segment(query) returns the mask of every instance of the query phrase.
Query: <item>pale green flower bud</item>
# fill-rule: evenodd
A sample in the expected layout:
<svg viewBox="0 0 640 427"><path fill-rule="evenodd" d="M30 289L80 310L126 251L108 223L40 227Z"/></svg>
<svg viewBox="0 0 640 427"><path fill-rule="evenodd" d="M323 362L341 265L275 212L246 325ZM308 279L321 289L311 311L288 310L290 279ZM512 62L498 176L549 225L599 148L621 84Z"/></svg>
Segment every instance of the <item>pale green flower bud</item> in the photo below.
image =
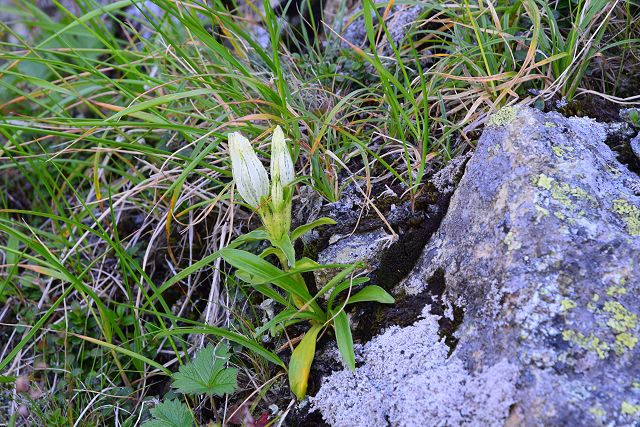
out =
<svg viewBox="0 0 640 427"><path fill-rule="evenodd" d="M269 196L269 180L266 170L260 161L249 140L237 131L228 135L229 151L232 164L232 174L238 191L246 203L255 208L259 207L261 203L261 198Z"/></svg>
<svg viewBox="0 0 640 427"><path fill-rule="evenodd" d="M272 180L277 181L284 187L290 184L295 179L295 172L293 162L285 140L284 134L280 126L276 126L272 136L271 155L271 176Z"/></svg>
<svg viewBox="0 0 640 427"><path fill-rule="evenodd" d="M282 185L280 181L277 177L272 177L273 179L271 187L271 203L275 210L280 209L284 202L284 193Z"/></svg>

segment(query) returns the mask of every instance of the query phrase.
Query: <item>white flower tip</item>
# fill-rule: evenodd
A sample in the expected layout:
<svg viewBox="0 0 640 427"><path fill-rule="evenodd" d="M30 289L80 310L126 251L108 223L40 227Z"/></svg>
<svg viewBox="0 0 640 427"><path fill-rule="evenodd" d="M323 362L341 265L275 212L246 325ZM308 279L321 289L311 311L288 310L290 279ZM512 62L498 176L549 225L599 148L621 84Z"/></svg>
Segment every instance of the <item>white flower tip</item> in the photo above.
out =
<svg viewBox="0 0 640 427"><path fill-rule="evenodd" d="M249 140L245 137L239 132L233 132L228 135L229 150L232 152L244 151L248 147L252 150Z"/></svg>
<svg viewBox="0 0 640 427"><path fill-rule="evenodd" d="M285 137L284 138L284 133L280 125L277 125L274 130L273 133L273 141L279 143L284 143Z"/></svg>
<svg viewBox="0 0 640 427"><path fill-rule="evenodd" d="M295 174L292 158L286 143L284 134L281 127L279 125L273 130L272 141L271 176L273 180L279 180L283 186L288 184L294 180Z"/></svg>

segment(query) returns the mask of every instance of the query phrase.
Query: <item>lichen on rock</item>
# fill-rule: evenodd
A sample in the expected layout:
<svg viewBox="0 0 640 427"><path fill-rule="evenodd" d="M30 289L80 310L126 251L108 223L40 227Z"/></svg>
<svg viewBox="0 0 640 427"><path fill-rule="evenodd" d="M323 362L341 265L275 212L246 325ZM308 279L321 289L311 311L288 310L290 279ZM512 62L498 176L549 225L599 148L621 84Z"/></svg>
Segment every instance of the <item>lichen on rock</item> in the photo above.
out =
<svg viewBox="0 0 640 427"><path fill-rule="evenodd" d="M355 374L342 373L348 391L330 379L322 388L314 403L328 420L339 422L347 414L388 424L403 425L396 410L402 400L419 403L406 410L412 420L422 417L421 425L430 425L432 414L446 402L452 408L458 408L458 397L466 394L457 381L457 373L449 372L448 387L437 387L430 378L442 378L443 370L464 367L462 375L476 380L506 361L516 375L503 377L495 408L510 407L505 424L529 426L562 425L604 425L631 426L640 424L640 388L632 386L632 379L640 379L640 267L640 199L624 182L638 179L605 143L606 128L589 118L565 118L558 114L517 107L491 119L452 198L449 209L437 233L430 240L416 266L395 291L411 294L425 293L434 274L444 274L445 289L442 299L464 309L464 320L455 333L458 343L447 362L433 363L436 353L416 364L406 355L395 353L388 342L384 362L399 371L407 365L423 376L401 386L395 373L383 370L375 340L365 347L364 362ZM416 328L411 331L414 347L437 346L432 330ZM448 424L488 425L480 412L471 411ZM386 335L385 340L396 339L397 348L404 346L401 329ZM391 390L391 407L380 397Z"/></svg>
<svg viewBox="0 0 640 427"><path fill-rule="evenodd" d="M392 328L365 345L361 352L360 361L363 365L354 372L344 371L335 373L325 380L319 394L311 400L315 408L321 411L325 419L334 427L402 426L411 427L420 425L491 426L502 426L509 414L517 370L507 361L501 361L477 374L470 374L460 359L447 357L449 349L439 337L437 318L424 310L425 318L406 328Z"/></svg>
<svg viewBox="0 0 640 427"><path fill-rule="evenodd" d="M503 126L507 125L517 117L518 107L508 106L507 107L503 107L494 114L490 116L488 121L486 125L495 127L499 126Z"/></svg>

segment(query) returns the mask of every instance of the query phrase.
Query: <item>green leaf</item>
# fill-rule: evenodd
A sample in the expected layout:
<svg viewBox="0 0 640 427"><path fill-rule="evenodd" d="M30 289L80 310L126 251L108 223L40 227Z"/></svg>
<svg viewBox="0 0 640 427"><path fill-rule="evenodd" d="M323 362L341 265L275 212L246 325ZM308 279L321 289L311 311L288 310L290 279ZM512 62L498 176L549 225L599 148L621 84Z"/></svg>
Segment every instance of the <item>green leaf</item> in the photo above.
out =
<svg viewBox="0 0 640 427"><path fill-rule="evenodd" d="M376 285L371 285L364 288L360 291L348 299L347 304L351 304L359 302L367 302L372 301L381 303L386 304L391 304L395 303L395 299L386 291L382 288Z"/></svg>
<svg viewBox="0 0 640 427"><path fill-rule="evenodd" d="M264 259L269 256L272 255L276 255L276 257L279 253L279 249L274 247L271 247L267 248L260 253L259 257Z"/></svg>
<svg viewBox="0 0 640 427"><path fill-rule="evenodd" d="M324 266L309 258L305 257L303 257L296 262L296 271L301 272L312 271L321 269L325 268Z"/></svg>
<svg viewBox="0 0 640 427"><path fill-rule="evenodd" d="M287 307L292 306L287 300L268 284L263 283L263 279L251 275L245 271L241 270L237 270L236 273L237 278L244 282L251 285L258 291L267 297L272 299Z"/></svg>
<svg viewBox="0 0 640 427"><path fill-rule="evenodd" d="M331 309L333 308L333 303L336 297L343 291L351 287L355 287L365 283L369 281L370 279L366 277L359 277L347 280L346 280L334 288L331 292L327 305L328 308Z"/></svg>
<svg viewBox="0 0 640 427"><path fill-rule="evenodd" d="M353 340L350 327L349 320L344 310L341 310L339 313L335 314L333 324L336 335L336 341L341 355L346 365L351 371L355 371L355 357L353 344Z"/></svg>
<svg viewBox="0 0 640 427"><path fill-rule="evenodd" d="M284 253L286 257L288 262L288 266L291 268L296 265L295 255L295 251L288 235L284 234L281 238L271 242Z"/></svg>
<svg viewBox="0 0 640 427"><path fill-rule="evenodd" d="M258 337L266 331L269 330L271 335L275 337L279 324L283 328L302 321L307 320L311 321L316 319L315 315L307 311L302 311L295 309L285 309L276 315L270 320L255 330L254 337Z"/></svg>
<svg viewBox="0 0 640 427"><path fill-rule="evenodd" d="M179 371L173 375L174 381L173 386L179 392L187 394L199 394L216 395L221 396L225 394L231 393L237 388L237 378L238 370L234 368L223 368L229 359L228 349L225 345L221 344L216 347L209 345L204 349L200 350L195 359L195 360L180 367Z"/></svg>
<svg viewBox="0 0 640 427"><path fill-rule="evenodd" d="M163 402L150 410L150 412L153 418L143 423L142 427L184 427L193 426L193 415L187 406L182 402L176 399Z"/></svg>
<svg viewBox="0 0 640 427"><path fill-rule="evenodd" d="M201 88L185 92L177 93L171 93L166 95L158 96L146 101L143 101L125 108L105 120L109 122L114 121L124 116L151 108L185 98L191 98L206 95L210 95L216 93L212 89L206 88Z"/></svg>
<svg viewBox="0 0 640 427"><path fill-rule="evenodd" d="M205 325L193 327L174 327L170 329L160 331L154 335L158 337L179 335L202 334L225 338L244 347L254 353L262 357L266 360L279 366L285 368L285 365L277 355L267 350L258 344L253 340L246 337L244 335L221 328ZM176 320L172 315L166 315L171 319Z"/></svg>
<svg viewBox="0 0 640 427"><path fill-rule="evenodd" d="M325 225L333 225L337 223L332 219L327 217L323 217L316 220L310 223L297 227L291 234L291 241L294 241L300 237L304 234L320 226Z"/></svg>
<svg viewBox="0 0 640 427"><path fill-rule="evenodd" d="M315 297L316 298L323 295L330 290L335 287L342 283L347 276L351 275L358 266L358 264L354 263L341 271L334 276L325 286L318 291Z"/></svg>
<svg viewBox="0 0 640 427"><path fill-rule="evenodd" d="M248 233L242 234L232 241L225 247L230 248L236 248L246 243L254 241L268 240L268 235L266 231L262 228L258 228Z"/></svg>
<svg viewBox="0 0 640 427"><path fill-rule="evenodd" d="M304 282L298 281L289 273L283 271L275 266L255 255L242 250L225 248L219 251L225 261L237 269L242 270L251 276L253 283L259 283L261 278L263 283L272 283L291 295L302 301L307 302L312 300L311 296ZM313 301L310 306L313 311L321 316L324 314L318 304Z"/></svg>
<svg viewBox="0 0 640 427"><path fill-rule="evenodd" d="M312 362L315 354L316 342L317 336L323 325L313 325L305 335L302 340L294 350L291 357L288 374L290 387L292 391L300 401L306 394L308 383L308 379Z"/></svg>

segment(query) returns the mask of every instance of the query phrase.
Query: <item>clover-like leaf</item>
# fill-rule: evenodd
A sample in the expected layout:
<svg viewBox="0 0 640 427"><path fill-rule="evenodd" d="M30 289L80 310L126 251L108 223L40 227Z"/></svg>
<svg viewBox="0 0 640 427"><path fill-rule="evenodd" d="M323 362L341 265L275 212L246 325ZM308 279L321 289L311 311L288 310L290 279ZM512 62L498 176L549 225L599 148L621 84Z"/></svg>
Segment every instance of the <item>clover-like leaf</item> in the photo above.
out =
<svg viewBox="0 0 640 427"><path fill-rule="evenodd" d="M237 378L238 370L235 368L226 368L224 367L229 357L229 350L225 345L221 344L216 347L210 345L199 351L194 360L180 367L179 371L173 375L174 380L173 385L179 392L187 394L199 394L216 395L221 396L225 394L231 393L237 388Z"/></svg>

